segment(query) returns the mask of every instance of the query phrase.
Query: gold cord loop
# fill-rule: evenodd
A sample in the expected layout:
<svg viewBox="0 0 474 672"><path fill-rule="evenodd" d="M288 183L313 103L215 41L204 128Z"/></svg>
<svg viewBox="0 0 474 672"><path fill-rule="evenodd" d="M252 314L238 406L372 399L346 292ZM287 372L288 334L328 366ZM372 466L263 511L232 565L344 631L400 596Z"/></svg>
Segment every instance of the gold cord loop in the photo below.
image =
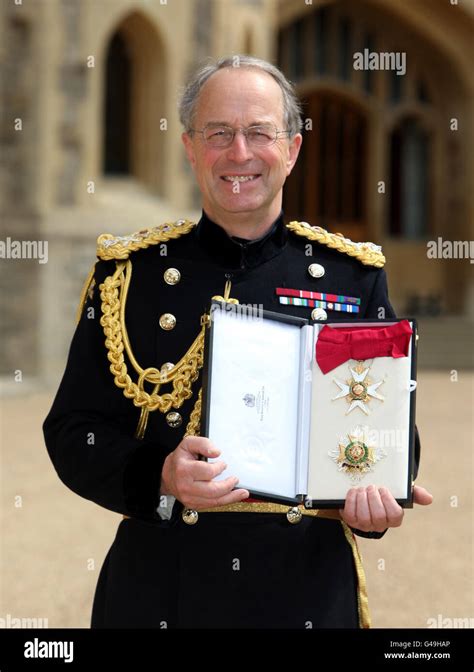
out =
<svg viewBox="0 0 474 672"><path fill-rule="evenodd" d="M200 333L180 361L169 371L163 373L154 367L142 369L133 355L125 323L125 306L132 273L132 265L130 260L117 263L116 271L112 276L108 276L100 286L102 305L101 325L104 331L107 356L110 362L110 370L114 377L115 384L122 389L125 397L132 399L134 405L142 409L141 415L136 435L141 439L144 434L148 413L157 410L166 414L171 408L178 409L192 396L191 386L197 379L203 365L205 322L201 327ZM132 382L125 360L124 351L138 375L138 383ZM172 391L161 395L157 393L160 386L167 383L172 383ZM156 386L150 394L144 388L146 382Z"/></svg>
<svg viewBox="0 0 474 672"><path fill-rule="evenodd" d="M230 297L231 285L231 281L227 278L225 285L224 292L224 296L218 295L213 296L212 299L218 301L232 304L236 305L240 304L238 300Z"/></svg>
<svg viewBox="0 0 474 672"><path fill-rule="evenodd" d="M186 432L184 436L200 436L200 426L202 403L202 387L199 391L193 410L190 415L189 421L187 425Z"/></svg>

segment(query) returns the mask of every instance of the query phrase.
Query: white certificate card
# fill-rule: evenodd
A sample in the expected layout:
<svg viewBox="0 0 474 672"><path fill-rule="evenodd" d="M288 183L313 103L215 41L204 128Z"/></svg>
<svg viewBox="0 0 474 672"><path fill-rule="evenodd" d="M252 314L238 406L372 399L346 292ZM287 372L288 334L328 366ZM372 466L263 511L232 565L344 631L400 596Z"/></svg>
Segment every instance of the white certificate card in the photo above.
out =
<svg viewBox="0 0 474 672"><path fill-rule="evenodd" d="M243 314L237 311L219 309L212 312L213 345L212 349L210 399L207 435L221 452L220 458L229 466L217 480L233 475L239 478L238 486L257 492L291 498L295 498L296 468L296 452L301 329L292 324Z"/></svg>

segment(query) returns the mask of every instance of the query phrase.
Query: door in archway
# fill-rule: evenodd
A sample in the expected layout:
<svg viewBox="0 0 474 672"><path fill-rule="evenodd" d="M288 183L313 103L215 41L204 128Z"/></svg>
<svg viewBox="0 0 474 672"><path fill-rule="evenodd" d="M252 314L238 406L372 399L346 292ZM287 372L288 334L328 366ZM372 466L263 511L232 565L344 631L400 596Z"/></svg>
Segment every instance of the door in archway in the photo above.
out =
<svg viewBox="0 0 474 672"><path fill-rule="evenodd" d="M303 131L303 144L299 159L285 186L284 197L284 213L292 219L303 219L314 225L319 225L333 232L340 232L354 240L367 240L367 203L366 188L368 155L367 146L367 122L364 114L358 107L343 97L328 92L315 92L306 97L307 106L304 112L305 124L310 120L311 126Z"/></svg>
<svg viewBox="0 0 474 672"><path fill-rule="evenodd" d="M116 32L109 44L106 59L106 69L104 123L105 128L104 135L104 173L109 175L130 174L130 122L131 70L126 41L120 32Z"/></svg>

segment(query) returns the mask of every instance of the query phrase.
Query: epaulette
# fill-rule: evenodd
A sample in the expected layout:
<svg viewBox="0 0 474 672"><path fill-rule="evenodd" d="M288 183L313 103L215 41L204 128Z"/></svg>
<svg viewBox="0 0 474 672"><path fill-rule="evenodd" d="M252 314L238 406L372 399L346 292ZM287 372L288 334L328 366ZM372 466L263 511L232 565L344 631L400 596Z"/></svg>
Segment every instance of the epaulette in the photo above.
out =
<svg viewBox="0 0 474 672"><path fill-rule="evenodd" d="M97 242L97 256L103 260L126 260L131 253L172 239L176 239L188 233L196 226L195 222L180 219L174 222L161 224L152 228L145 229L126 236L114 236L111 234L103 234L98 237Z"/></svg>
<svg viewBox="0 0 474 672"><path fill-rule="evenodd" d="M330 248L346 254L359 260L362 264L382 268L386 260L382 252L381 247L370 242L355 242L338 233L331 233L318 226L312 226L306 222L291 221L286 227L297 235L305 237L310 240L326 245Z"/></svg>

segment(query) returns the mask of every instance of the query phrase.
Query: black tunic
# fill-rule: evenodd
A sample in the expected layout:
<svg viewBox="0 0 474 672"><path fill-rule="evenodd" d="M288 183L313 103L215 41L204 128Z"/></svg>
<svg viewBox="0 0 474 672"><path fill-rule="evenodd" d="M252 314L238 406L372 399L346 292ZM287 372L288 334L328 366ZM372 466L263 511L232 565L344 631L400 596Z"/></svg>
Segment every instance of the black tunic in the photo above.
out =
<svg viewBox="0 0 474 672"><path fill-rule="evenodd" d="M65 374L43 429L48 452L61 480L74 492L110 510L131 517L120 522L115 539L102 567L94 601L91 627L292 628L342 628L368 625L364 613L363 577L357 573L353 535L340 521L304 516L300 524L290 524L283 513L200 513L197 525L186 525L181 518L182 505L176 501L171 520L162 520L157 512L161 472L165 456L177 446L185 431L201 382L193 383L193 396L179 410L184 420L179 428L171 428L161 412L150 413L145 439L133 439L140 412L114 383L104 344L99 286L115 269L115 261L98 261L95 268L95 290L85 305L72 342ZM279 304L275 287L307 289L361 298L360 314L330 313L330 318L346 320L395 315L388 299L385 272L315 242L309 251L309 241L288 231L281 215L265 237L250 244L230 237L204 214L197 227L181 238L131 254L133 272L126 308L126 323L133 353L142 368L178 362L199 332L201 315L208 309L211 296L223 294L226 278L232 281L231 295L242 303L262 305L265 309L309 318L310 308ZM165 332L158 324L162 313L172 313L177 321L175 328ZM175 285L167 285L162 274L170 267L179 269L182 279ZM315 280L307 271L310 263L322 264L325 275ZM129 364L129 373L135 381L137 376ZM376 532L362 535L380 537Z"/></svg>

